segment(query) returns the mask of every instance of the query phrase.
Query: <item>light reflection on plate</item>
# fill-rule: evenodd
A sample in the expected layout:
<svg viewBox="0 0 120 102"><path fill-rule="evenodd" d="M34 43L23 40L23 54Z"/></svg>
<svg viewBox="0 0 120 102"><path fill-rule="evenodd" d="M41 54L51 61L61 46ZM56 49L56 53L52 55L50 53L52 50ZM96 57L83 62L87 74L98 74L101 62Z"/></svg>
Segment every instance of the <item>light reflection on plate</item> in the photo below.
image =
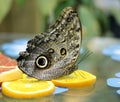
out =
<svg viewBox="0 0 120 102"><path fill-rule="evenodd" d="M112 57L110 58L116 61L120 61L120 44L115 44L117 45L111 45L110 47L103 49L102 53L107 56L108 56Z"/></svg>
<svg viewBox="0 0 120 102"><path fill-rule="evenodd" d="M120 95L120 90L117 90L116 93Z"/></svg>
<svg viewBox="0 0 120 102"><path fill-rule="evenodd" d="M118 78L108 78L107 81L107 85L109 86L117 89L116 93L120 95L120 72L119 72L114 75Z"/></svg>
<svg viewBox="0 0 120 102"><path fill-rule="evenodd" d="M120 62L120 54L119 56L117 55L112 55L111 57L112 59Z"/></svg>
<svg viewBox="0 0 120 102"><path fill-rule="evenodd" d="M120 72L119 72L115 74L116 77L120 77Z"/></svg>
<svg viewBox="0 0 120 102"><path fill-rule="evenodd" d="M69 88L69 90L64 93L63 94L67 96L86 96L90 94L94 91L95 86L93 85L88 87L74 88Z"/></svg>
<svg viewBox="0 0 120 102"><path fill-rule="evenodd" d="M107 81L107 85L112 87L119 88L120 88L120 78L108 78Z"/></svg>
<svg viewBox="0 0 120 102"><path fill-rule="evenodd" d="M55 90L56 91L52 94L58 94L68 91L68 88L56 87Z"/></svg>
<svg viewBox="0 0 120 102"><path fill-rule="evenodd" d="M19 52L22 51L24 51L26 48L28 39L19 39L12 41L13 42L3 44L1 47L1 48L5 54L11 57L15 57L15 58L19 56Z"/></svg>

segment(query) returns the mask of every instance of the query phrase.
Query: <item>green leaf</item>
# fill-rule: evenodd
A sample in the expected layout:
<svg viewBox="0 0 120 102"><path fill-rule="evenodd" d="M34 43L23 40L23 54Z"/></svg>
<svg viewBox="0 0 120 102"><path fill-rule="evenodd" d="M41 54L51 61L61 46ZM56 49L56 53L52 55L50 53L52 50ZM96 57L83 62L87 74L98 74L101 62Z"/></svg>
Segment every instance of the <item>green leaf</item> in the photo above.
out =
<svg viewBox="0 0 120 102"><path fill-rule="evenodd" d="M21 6L23 6L25 4L26 0L16 0L16 3Z"/></svg>
<svg viewBox="0 0 120 102"><path fill-rule="evenodd" d="M101 31L99 23L95 15L94 16L94 12L89 8L85 6L80 6L78 10L82 25L85 29L86 31L85 30L86 34L85 36L87 37L90 37L99 35Z"/></svg>
<svg viewBox="0 0 120 102"><path fill-rule="evenodd" d="M49 1L43 0L38 0L38 6L40 10L43 15L49 15L51 11L54 11L54 7L55 8L57 4L57 0L47 0Z"/></svg>
<svg viewBox="0 0 120 102"><path fill-rule="evenodd" d="M119 9L111 8L111 12L110 10L111 13L115 18L120 25L120 10Z"/></svg>
<svg viewBox="0 0 120 102"><path fill-rule="evenodd" d="M7 14L10 10L11 8L12 0L0 0L0 23L1 23Z"/></svg>
<svg viewBox="0 0 120 102"><path fill-rule="evenodd" d="M94 11L94 15L95 15L99 22L103 32L108 31L109 27L109 21L107 16L101 9L95 8L92 10Z"/></svg>
<svg viewBox="0 0 120 102"><path fill-rule="evenodd" d="M81 0L82 4L86 5L87 6L94 6L94 4L93 0Z"/></svg>

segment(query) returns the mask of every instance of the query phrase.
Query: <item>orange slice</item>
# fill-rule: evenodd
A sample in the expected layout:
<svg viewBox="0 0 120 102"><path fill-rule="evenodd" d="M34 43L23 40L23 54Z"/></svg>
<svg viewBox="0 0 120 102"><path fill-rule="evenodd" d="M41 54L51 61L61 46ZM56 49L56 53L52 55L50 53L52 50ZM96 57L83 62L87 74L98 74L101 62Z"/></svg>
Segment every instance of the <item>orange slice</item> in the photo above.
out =
<svg viewBox="0 0 120 102"><path fill-rule="evenodd" d="M21 70L20 71L17 67L8 71L3 71L5 72L0 73L0 82L10 81L20 79L18 78L22 78L22 74L23 74Z"/></svg>
<svg viewBox="0 0 120 102"><path fill-rule="evenodd" d="M78 88L90 86L94 84L96 80L96 76L93 75L85 71L79 70L76 71L71 74L70 75L61 77L51 81L55 84L55 86L65 87L70 88Z"/></svg>
<svg viewBox="0 0 120 102"><path fill-rule="evenodd" d="M33 98L43 96L49 95L53 93L55 88L54 84L50 81L40 81L36 79L32 78L27 78L25 79L20 79L15 81L7 82L3 82L2 85L2 93L7 96L15 98Z"/></svg>

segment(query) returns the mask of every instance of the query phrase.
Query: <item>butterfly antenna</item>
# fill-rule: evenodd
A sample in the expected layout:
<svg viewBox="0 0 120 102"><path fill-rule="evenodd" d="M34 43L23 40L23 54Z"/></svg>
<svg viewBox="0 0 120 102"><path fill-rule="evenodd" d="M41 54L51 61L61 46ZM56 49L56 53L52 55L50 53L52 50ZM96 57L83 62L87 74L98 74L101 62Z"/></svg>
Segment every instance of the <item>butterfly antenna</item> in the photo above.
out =
<svg viewBox="0 0 120 102"><path fill-rule="evenodd" d="M78 65L89 57L92 53L93 52L89 51L87 48L83 50L79 56L75 64L75 66L79 67L78 66Z"/></svg>

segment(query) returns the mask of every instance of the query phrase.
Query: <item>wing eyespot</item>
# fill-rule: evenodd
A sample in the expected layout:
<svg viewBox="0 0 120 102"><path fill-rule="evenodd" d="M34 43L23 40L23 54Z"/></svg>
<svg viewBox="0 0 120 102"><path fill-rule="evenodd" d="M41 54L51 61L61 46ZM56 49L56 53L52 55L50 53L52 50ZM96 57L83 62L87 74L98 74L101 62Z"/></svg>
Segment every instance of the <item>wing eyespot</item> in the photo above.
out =
<svg viewBox="0 0 120 102"><path fill-rule="evenodd" d="M54 53L54 49L50 48L48 50L49 53Z"/></svg>
<svg viewBox="0 0 120 102"><path fill-rule="evenodd" d="M65 48L61 48L60 51L61 56L62 55L66 55L67 54L67 50Z"/></svg>
<svg viewBox="0 0 120 102"><path fill-rule="evenodd" d="M42 56L37 57L35 62L37 66L37 67L43 69L41 68L46 68L48 64L48 60L46 56L40 55Z"/></svg>

